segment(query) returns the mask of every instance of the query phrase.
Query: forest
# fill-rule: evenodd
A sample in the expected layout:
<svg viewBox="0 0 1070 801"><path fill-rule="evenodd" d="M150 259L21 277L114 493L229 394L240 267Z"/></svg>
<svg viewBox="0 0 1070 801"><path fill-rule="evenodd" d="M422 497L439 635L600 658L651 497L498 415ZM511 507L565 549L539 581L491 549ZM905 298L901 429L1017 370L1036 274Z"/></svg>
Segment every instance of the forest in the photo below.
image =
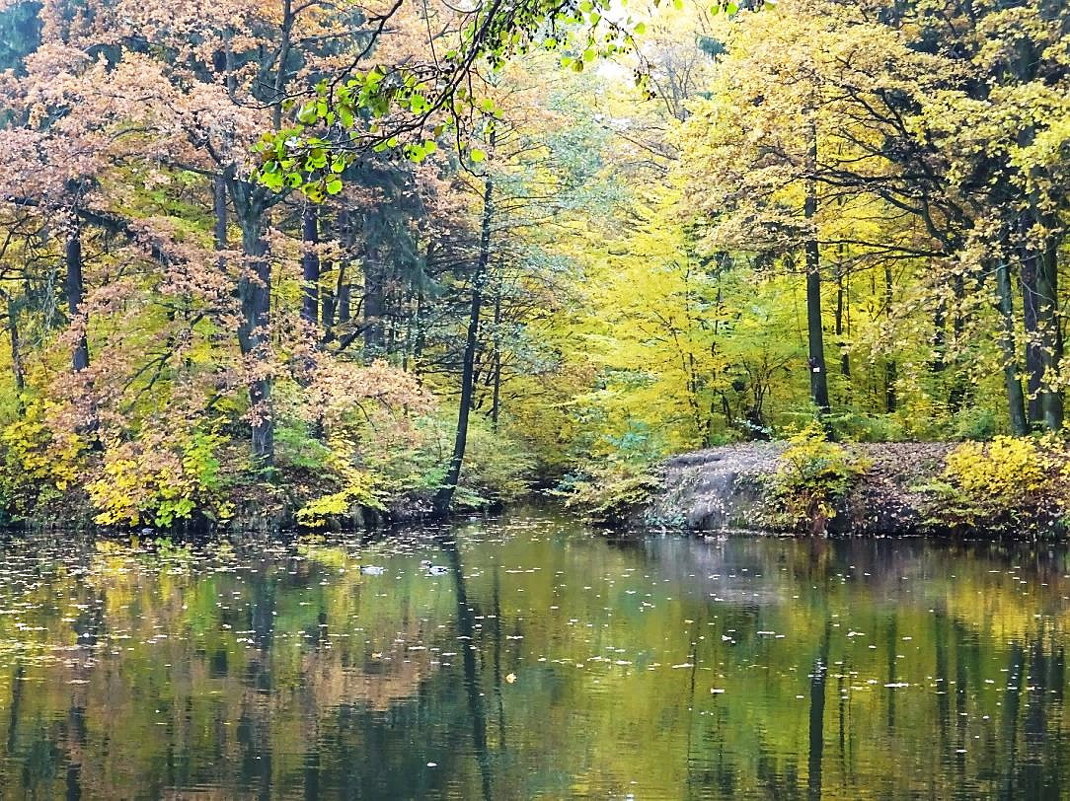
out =
<svg viewBox="0 0 1070 801"><path fill-rule="evenodd" d="M731 3L559 0L475 3L325 0L6 0L0 9L0 320L0 503L6 520L124 527L334 525L339 519L428 515L500 505L538 488L573 498L639 483L666 456L732 442L784 438L815 423L830 440L924 442L1055 435L1063 428L1070 177L1070 7L1061 0L796 0Z"/></svg>

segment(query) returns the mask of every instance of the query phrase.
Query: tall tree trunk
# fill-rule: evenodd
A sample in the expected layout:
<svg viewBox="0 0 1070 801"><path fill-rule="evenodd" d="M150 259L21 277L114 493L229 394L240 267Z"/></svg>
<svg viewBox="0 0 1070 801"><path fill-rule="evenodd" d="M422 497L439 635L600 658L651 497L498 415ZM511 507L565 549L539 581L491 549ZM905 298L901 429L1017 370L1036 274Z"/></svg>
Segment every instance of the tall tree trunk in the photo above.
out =
<svg viewBox="0 0 1070 801"><path fill-rule="evenodd" d="M346 267L348 259L348 252L350 232L348 211L344 207L336 216L336 235L342 244L344 251L335 265L336 269L335 287L324 287L321 293L321 319L324 332L324 341L329 342L335 339L334 329L338 307L338 291L346 277Z"/></svg>
<svg viewBox="0 0 1070 801"><path fill-rule="evenodd" d="M820 252L815 219L818 207L817 187L814 179L810 177L807 181L804 205L804 217L812 227L805 244L806 298L811 399L821 415L826 415L830 410L823 338L820 262ZM812 136L809 155L811 169L816 171L817 153L816 127L812 126Z"/></svg>
<svg viewBox="0 0 1070 801"><path fill-rule="evenodd" d="M292 45L292 39L291 35L294 22L292 0L282 0L282 17L280 24L281 40L279 46L274 83L274 94L272 106L272 122L274 130L280 130L282 126L282 111L289 74L287 66Z"/></svg>
<svg viewBox="0 0 1070 801"><path fill-rule="evenodd" d="M381 356L385 346L384 323L386 276L378 247L368 246L363 262L364 274L364 293L363 297L364 319L364 327L363 332L365 353L369 356Z"/></svg>
<svg viewBox="0 0 1070 801"><path fill-rule="evenodd" d="M1043 380L1041 391L1041 403L1044 426L1051 431L1059 431L1063 426L1064 408L1062 391L1051 387L1059 369L1063 353L1063 342L1059 312L1058 275L1058 241L1050 237L1043 248L1038 288L1041 300L1038 310L1038 326L1043 342L1042 360ZM1055 229L1058 225L1058 221L1044 221Z"/></svg>
<svg viewBox="0 0 1070 801"><path fill-rule="evenodd" d="M315 329L318 321L319 301L320 260L316 248L319 241L319 226L317 208L312 202L306 200L302 217L302 229L305 248L302 258L303 285L302 290L302 319Z"/></svg>
<svg viewBox="0 0 1070 801"><path fill-rule="evenodd" d="M238 333L241 354L248 360L264 360L268 358L269 338L271 277L270 264L266 256L266 245L262 236L262 217L258 209L247 204L241 217L243 254L248 262L237 287L242 313ZM272 466L274 457L274 424L271 400L272 381L269 376L257 375L250 379L249 391L252 419L252 455L265 466Z"/></svg>
<svg viewBox="0 0 1070 801"><path fill-rule="evenodd" d="M243 254L248 261L239 281L237 290L241 308L238 336L240 351L244 358L266 358L267 333L270 316L270 266L265 256L266 246L262 238L262 219L259 210L253 206L249 195L252 189L247 183L234 181L232 168L228 167L214 177L214 236L216 249L222 251L228 248L228 218L227 191L229 185L237 207L242 208L244 212L240 217ZM258 376L250 381L249 394L253 417L251 437L252 455L263 465L272 466L274 457L274 424L271 403L271 378ZM247 275L250 268L256 277Z"/></svg>
<svg viewBox="0 0 1070 801"><path fill-rule="evenodd" d="M349 323L352 315L351 308L351 300L352 294L351 285L347 274L346 265L343 264L340 269L337 290L337 312L338 324L343 325Z"/></svg>
<svg viewBox="0 0 1070 801"><path fill-rule="evenodd" d="M494 324L495 328L492 370L493 370L492 379L493 383L492 394L491 416L492 428L494 432L498 431L501 403L500 391L501 387L501 370L502 366L500 326L502 313L501 304L501 295L500 286L495 290L494 299Z"/></svg>
<svg viewBox="0 0 1070 801"><path fill-rule="evenodd" d="M895 361L891 359L886 359L884 367L884 403L886 413L890 414L896 412L898 405L897 382L897 365Z"/></svg>
<svg viewBox="0 0 1070 801"><path fill-rule="evenodd" d="M75 231L68 236L65 247L66 289L68 311L72 324L82 312L85 288L84 284L82 250L79 232ZM86 321L82 321L80 335L72 353L72 366L76 373L89 367L89 354L86 330Z"/></svg>
<svg viewBox="0 0 1070 801"><path fill-rule="evenodd" d="M930 370L935 374L942 374L946 369L946 351L947 347L946 316L946 301L941 297L933 314L933 361Z"/></svg>
<svg viewBox="0 0 1070 801"><path fill-rule="evenodd" d="M417 289L414 319L414 332L412 350L414 373L419 374L421 367L421 359L426 343L426 323L424 315L425 307L425 301L423 289L418 287Z"/></svg>
<svg viewBox="0 0 1070 801"><path fill-rule="evenodd" d="M1003 330L1000 343L1004 358L1003 373L1008 405L1010 425L1013 434L1021 436L1028 432L1025 401L1019 374L1020 368L1014 341L1015 320L1013 310L1013 295L1009 269L1005 259L1000 259L996 266L996 275L998 306Z"/></svg>
<svg viewBox="0 0 1070 801"><path fill-rule="evenodd" d="M952 321L953 346L958 353L964 338L966 318L964 310L966 295L966 277L960 272L955 273L952 283L955 301L955 306ZM948 394L948 407L951 412L958 412L965 406L969 394L970 388L965 381L961 370L955 369L953 373L952 382Z"/></svg>
<svg viewBox="0 0 1070 801"><path fill-rule="evenodd" d="M14 382L18 397L18 406L20 414L23 410L23 403L22 394L25 390L25 371L22 356L21 338L18 325L19 305L12 295L8 294L6 298L7 304L7 324L12 365L12 371Z"/></svg>
<svg viewBox="0 0 1070 801"><path fill-rule="evenodd" d="M468 428L475 381L475 362L477 354L480 316L490 257L491 225L494 213L494 194L492 178L488 175L484 178L483 209L478 260L472 280L469 320L463 356L458 414L453 452L445 479L434 500L434 506L437 513L443 515L447 513L459 480L467 443ZM490 144L493 149L494 135L492 130Z"/></svg>
<svg viewBox="0 0 1070 801"><path fill-rule="evenodd" d="M323 328L323 342L332 342L335 337L334 330L337 306L337 297L336 288L324 287L320 293L321 319L321 324ZM339 261L337 268L339 276L344 269L344 265ZM328 264L328 270L333 269Z"/></svg>
<svg viewBox="0 0 1070 801"><path fill-rule="evenodd" d="M885 408L887 413L894 413L897 408L897 365L894 359L885 359ZM886 264L884 269L885 291L885 314L890 317L893 301L893 276L891 266Z"/></svg>
<svg viewBox="0 0 1070 801"><path fill-rule="evenodd" d="M1021 266L1020 273L1020 281L1023 299L1023 324L1025 335L1025 373L1027 381L1028 403L1028 418L1030 423L1040 424L1043 418L1041 392L1044 370L1043 361L1043 347L1038 329L1039 309L1039 254L1024 246L1019 249ZM1021 225L1027 230L1031 223L1025 222Z"/></svg>
<svg viewBox="0 0 1070 801"><path fill-rule="evenodd" d="M850 357L845 339L846 329L846 306L847 302L845 280L845 269L842 261L844 248L840 245L840 260L836 267L836 302L834 323L835 327L836 344L840 351L840 373L847 379L851 378Z"/></svg>
<svg viewBox="0 0 1070 801"><path fill-rule="evenodd" d="M1023 321L1026 338L1026 371L1029 396L1029 418L1031 423L1040 424L1051 431L1062 428L1063 412L1063 400L1060 392L1051 388L1051 379L1061 359L1063 347L1058 310L1058 240L1052 237L1039 244L1034 241L1033 230L1038 226L1057 229L1058 222L1042 214L1033 206L1021 214L1018 221L1018 255L1021 266L1021 283L1023 295Z"/></svg>
<svg viewBox="0 0 1070 801"><path fill-rule="evenodd" d="M333 342L335 338L334 328L335 324L335 314L338 309L338 296L336 290L331 287L323 287L320 291L320 323L323 327L323 342ZM327 263L326 272L335 271L339 274L343 268L342 263L338 262L337 267Z"/></svg>
<svg viewBox="0 0 1070 801"><path fill-rule="evenodd" d="M227 172L226 170L215 175L213 181L214 240L214 246L217 251L225 251L228 246Z"/></svg>

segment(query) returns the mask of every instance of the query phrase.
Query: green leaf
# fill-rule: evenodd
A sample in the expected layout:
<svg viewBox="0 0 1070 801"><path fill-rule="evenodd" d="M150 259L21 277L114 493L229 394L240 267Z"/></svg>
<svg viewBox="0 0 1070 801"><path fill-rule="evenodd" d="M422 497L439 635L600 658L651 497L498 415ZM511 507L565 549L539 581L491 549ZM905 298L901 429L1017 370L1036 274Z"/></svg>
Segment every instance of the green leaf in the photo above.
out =
<svg viewBox="0 0 1070 801"><path fill-rule="evenodd" d="M261 183L273 191L279 191L283 189L285 181L283 175L277 172L261 173L259 176Z"/></svg>
<svg viewBox="0 0 1070 801"><path fill-rule="evenodd" d="M469 157L472 163L478 163L483 162L486 158L486 153L482 150L477 148L473 148L470 150Z"/></svg>

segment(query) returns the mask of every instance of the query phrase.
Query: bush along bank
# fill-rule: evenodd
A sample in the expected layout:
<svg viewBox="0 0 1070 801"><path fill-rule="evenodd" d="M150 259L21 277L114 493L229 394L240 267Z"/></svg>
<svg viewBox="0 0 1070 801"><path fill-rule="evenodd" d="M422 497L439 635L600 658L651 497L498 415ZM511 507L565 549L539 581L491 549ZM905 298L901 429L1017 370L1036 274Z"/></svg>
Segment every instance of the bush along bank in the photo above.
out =
<svg viewBox="0 0 1070 801"><path fill-rule="evenodd" d="M29 415L0 429L0 522L7 525L64 529L102 527L117 530L153 530L195 533L229 530L270 531L291 528L350 530L433 516L433 497L445 478L445 457L452 445L452 422L447 416L430 414L395 424L393 416L359 431L338 427L326 430L298 421L276 427L274 462L268 468L252 460L243 440L225 428L200 427L187 432L142 432L138 438L95 445L90 437L62 434L46 417ZM535 462L522 445L477 423L470 428L464 469L450 511L489 511L528 493Z"/></svg>
<svg viewBox="0 0 1070 801"><path fill-rule="evenodd" d="M1070 516L1070 449L1065 438L1049 434L1042 437L999 437L987 442L935 443L832 444L815 426L784 442L736 444L674 457L656 469L654 488L641 505L629 500L636 512L627 520L630 526L708 532L738 530L793 534L1009 536L1028 538L1063 535Z"/></svg>

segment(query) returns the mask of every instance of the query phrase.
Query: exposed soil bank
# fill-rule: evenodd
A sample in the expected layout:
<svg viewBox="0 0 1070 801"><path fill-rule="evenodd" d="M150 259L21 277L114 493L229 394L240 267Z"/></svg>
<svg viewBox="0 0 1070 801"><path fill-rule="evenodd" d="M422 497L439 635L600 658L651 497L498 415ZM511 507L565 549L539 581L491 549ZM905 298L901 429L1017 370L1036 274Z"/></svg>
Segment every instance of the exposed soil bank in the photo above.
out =
<svg viewBox="0 0 1070 801"><path fill-rule="evenodd" d="M644 524L704 532L737 529L754 531L776 529L769 521L769 500L762 480L775 472L785 443L747 443L720 447L677 456L664 463L660 473L661 489L641 515ZM884 444L852 444L844 446L865 459L869 467L850 493L838 504L837 515L830 521L829 530L836 533L908 535L930 532L924 513L924 495L919 487L941 475L945 458L955 443L888 443Z"/></svg>

